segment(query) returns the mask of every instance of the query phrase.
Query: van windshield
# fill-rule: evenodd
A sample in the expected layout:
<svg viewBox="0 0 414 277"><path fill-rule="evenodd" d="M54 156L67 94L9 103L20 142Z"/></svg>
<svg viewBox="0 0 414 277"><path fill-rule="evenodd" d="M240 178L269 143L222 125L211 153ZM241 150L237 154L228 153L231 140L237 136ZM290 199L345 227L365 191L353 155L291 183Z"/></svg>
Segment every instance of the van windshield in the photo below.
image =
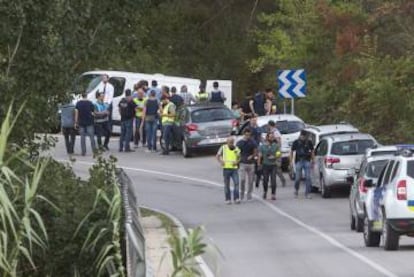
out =
<svg viewBox="0 0 414 277"><path fill-rule="evenodd" d="M97 87L100 83L102 79L102 75L100 74L84 74L86 75L81 75L77 80L75 86L75 94L80 94L85 91L88 93Z"/></svg>
<svg viewBox="0 0 414 277"><path fill-rule="evenodd" d="M331 153L334 155L357 155L364 154L367 148L372 148L375 144L373 140L352 140L350 141L345 141L333 143Z"/></svg>

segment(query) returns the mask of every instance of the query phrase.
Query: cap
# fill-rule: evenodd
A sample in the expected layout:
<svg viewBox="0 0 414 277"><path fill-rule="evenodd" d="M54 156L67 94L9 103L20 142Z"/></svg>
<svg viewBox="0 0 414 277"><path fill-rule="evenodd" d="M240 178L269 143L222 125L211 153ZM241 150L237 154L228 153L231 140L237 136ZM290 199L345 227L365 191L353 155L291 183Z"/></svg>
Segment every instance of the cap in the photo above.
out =
<svg viewBox="0 0 414 277"><path fill-rule="evenodd" d="M276 124L275 121L271 120L269 120L268 123L268 125L273 127L277 125Z"/></svg>

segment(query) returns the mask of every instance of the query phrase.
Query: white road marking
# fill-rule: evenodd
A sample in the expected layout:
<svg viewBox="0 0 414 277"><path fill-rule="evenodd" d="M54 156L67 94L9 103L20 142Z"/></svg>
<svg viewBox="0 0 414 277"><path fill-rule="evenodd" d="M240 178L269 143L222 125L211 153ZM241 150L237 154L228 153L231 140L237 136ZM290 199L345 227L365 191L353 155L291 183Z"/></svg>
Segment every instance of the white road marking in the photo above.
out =
<svg viewBox="0 0 414 277"><path fill-rule="evenodd" d="M371 267L373 269L387 277L398 277L398 276L372 260L346 246L327 234L321 231L316 228L305 223L299 219L285 212L279 208L265 201L256 195L255 194L255 198L263 204L275 212L318 236L326 241L332 245L340 249L364 263ZM181 175L164 172L153 170L123 166L118 166L126 170L135 171L151 174L155 174L160 175L202 183L211 185L217 187L223 187L223 185L219 183L199 178L190 177ZM92 165L95 163L79 161L75 162L88 165Z"/></svg>

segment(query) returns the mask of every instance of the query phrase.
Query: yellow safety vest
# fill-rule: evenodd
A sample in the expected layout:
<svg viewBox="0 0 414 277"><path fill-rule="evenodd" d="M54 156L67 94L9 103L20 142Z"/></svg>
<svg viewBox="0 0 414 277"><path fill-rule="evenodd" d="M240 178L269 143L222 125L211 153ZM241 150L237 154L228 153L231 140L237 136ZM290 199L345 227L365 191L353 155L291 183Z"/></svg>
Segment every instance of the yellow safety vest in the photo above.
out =
<svg viewBox="0 0 414 277"><path fill-rule="evenodd" d="M134 98L133 100L136 105L137 105L136 112L136 117L138 118L142 117L144 107L147 100L147 98L145 97L142 99Z"/></svg>
<svg viewBox="0 0 414 277"><path fill-rule="evenodd" d="M168 104L164 106L162 114L163 115L162 118L162 124L173 124L175 120L175 118L166 116L169 115L169 112L168 112L171 105L175 105L171 102L168 103Z"/></svg>
<svg viewBox="0 0 414 277"><path fill-rule="evenodd" d="M226 169L237 169L238 167L235 163L237 162L240 154L240 151L238 147L237 148L236 146L234 150L232 150L227 146L229 145L223 145L222 148L222 155L224 163L223 168Z"/></svg>
<svg viewBox="0 0 414 277"><path fill-rule="evenodd" d="M197 95L197 100L200 101L207 101L208 99L208 93L206 92L199 92Z"/></svg>

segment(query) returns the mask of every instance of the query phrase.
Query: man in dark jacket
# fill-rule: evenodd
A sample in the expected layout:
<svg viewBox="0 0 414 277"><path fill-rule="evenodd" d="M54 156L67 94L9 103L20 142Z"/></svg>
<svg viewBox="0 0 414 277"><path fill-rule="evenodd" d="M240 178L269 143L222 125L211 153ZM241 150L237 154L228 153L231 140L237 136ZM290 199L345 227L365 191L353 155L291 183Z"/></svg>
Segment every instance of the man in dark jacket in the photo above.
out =
<svg viewBox="0 0 414 277"><path fill-rule="evenodd" d="M130 89L125 90L125 97L120 101L119 106L118 104L121 117L121 127L120 146L119 151L121 152L125 151L126 152L133 152L130 147L130 142L132 137L133 129L133 123L135 115L136 105L133 100Z"/></svg>

